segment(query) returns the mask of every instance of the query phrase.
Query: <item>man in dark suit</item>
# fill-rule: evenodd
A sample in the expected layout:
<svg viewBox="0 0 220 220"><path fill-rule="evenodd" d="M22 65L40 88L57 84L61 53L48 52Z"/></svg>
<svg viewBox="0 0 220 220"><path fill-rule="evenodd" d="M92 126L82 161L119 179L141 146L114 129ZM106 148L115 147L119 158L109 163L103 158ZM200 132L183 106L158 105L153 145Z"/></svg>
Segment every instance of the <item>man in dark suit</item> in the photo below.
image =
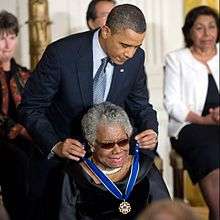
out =
<svg viewBox="0 0 220 220"><path fill-rule="evenodd" d="M78 160L85 154L84 146L80 141L82 136L81 132L80 123L82 116L93 104L93 80L103 57L107 56L110 60L106 66L107 81L104 101L109 101L124 108L129 115L134 126L137 130L137 134L135 138L140 144L140 148L153 150L157 142L157 129L158 125L155 112L149 102L148 92L146 84L146 75L144 71L144 52L140 47L144 39L146 28L146 24L144 16L140 9L132 5L126 4L117 6L110 12L105 26L94 32L87 32L72 35L57 41L48 46L42 58L26 86L20 108L20 112L21 120L33 137L38 143L42 153L47 156L51 153L54 153L60 157Z"/></svg>
<svg viewBox="0 0 220 220"><path fill-rule="evenodd" d="M37 187L32 187L35 195L40 196L44 190L44 183L45 179L54 179L48 176L52 167L59 167L56 158L65 158L77 161L86 154L86 149L84 148L80 122L82 117L90 107L95 104L94 79L99 71L103 58L108 58L105 68L101 70L105 73L105 83L103 97L103 101L109 101L124 108L128 114L133 124L136 129L135 138L139 143L141 148L153 156L157 141L157 137L158 125L155 111L149 103L149 99L144 68L144 52L140 47L145 36L146 28L146 24L144 16L140 9L132 5L127 4L117 6L111 11L107 19L106 25L97 31L75 34L57 41L48 46L41 60L26 85L23 95L22 103L19 107L20 117L21 121L32 135L33 139L37 141L41 152L45 159L39 162L34 164L34 169L38 171L38 175L32 175L33 179L30 181ZM56 185L53 181L49 188ZM54 188L51 195L55 195ZM53 158L47 161L46 157ZM54 216L46 219L55 219ZM55 176L59 183L59 177ZM36 219L35 213L32 219ZM59 200L58 197L53 200ZM36 209L36 205L32 206Z"/></svg>

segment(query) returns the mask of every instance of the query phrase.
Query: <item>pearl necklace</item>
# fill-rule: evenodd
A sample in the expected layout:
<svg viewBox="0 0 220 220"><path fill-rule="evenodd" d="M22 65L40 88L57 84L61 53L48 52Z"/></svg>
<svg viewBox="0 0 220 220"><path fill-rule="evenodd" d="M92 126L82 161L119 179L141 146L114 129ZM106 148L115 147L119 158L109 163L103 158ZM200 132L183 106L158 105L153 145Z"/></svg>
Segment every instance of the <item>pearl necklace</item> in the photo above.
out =
<svg viewBox="0 0 220 220"><path fill-rule="evenodd" d="M101 167L97 165L93 157L91 157L91 159L93 162L94 163L95 163L98 168L106 175L110 175L116 173L121 170L122 167L114 168L106 170L101 168Z"/></svg>
<svg viewBox="0 0 220 220"><path fill-rule="evenodd" d="M116 168L109 170L104 170L99 167L99 168L104 174L108 175L116 173L121 170L121 167Z"/></svg>

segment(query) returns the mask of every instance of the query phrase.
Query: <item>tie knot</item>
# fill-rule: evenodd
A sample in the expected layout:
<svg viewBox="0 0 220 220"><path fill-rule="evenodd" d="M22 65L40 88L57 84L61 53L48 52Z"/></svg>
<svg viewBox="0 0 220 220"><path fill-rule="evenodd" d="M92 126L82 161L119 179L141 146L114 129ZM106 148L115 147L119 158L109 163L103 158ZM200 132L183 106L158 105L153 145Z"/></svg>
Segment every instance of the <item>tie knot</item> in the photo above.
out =
<svg viewBox="0 0 220 220"><path fill-rule="evenodd" d="M101 59L102 63L104 63L108 62L109 58L107 57L105 57Z"/></svg>

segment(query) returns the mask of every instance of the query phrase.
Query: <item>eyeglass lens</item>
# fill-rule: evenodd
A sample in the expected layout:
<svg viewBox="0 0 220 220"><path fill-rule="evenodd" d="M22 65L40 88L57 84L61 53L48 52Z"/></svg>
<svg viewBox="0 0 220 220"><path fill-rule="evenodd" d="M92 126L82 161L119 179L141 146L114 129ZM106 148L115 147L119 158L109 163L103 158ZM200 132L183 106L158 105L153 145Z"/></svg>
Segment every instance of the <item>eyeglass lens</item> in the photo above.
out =
<svg viewBox="0 0 220 220"><path fill-rule="evenodd" d="M107 149L113 148L115 145L116 144L120 147L122 148L126 146L129 142L129 139L124 139L117 142L107 143L99 143L102 148Z"/></svg>

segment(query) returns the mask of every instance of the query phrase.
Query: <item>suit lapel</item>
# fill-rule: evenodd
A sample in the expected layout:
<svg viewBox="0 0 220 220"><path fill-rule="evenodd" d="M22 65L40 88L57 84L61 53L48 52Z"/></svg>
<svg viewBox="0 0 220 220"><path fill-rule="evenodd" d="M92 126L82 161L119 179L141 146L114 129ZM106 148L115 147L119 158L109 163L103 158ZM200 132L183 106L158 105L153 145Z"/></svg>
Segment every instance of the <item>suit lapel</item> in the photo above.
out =
<svg viewBox="0 0 220 220"><path fill-rule="evenodd" d="M109 93L107 97L107 101L109 101L114 102L117 98L117 97L120 93L119 88L123 85L125 78L126 71L125 66L126 65L115 65L114 69L113 74L112 80Z"/></svg>
<svg viewBox="0 0 220 220"><path fill-rule="evenodd" d="M89 36L83 44L83 45L79 53L79 58L77 62L77 73L80 87L82 99L85 106L87 109L87 107L92 105L93 101L93 63L92 44L93 34L90 34Z"/></svg>
<svg viewBox="0 0 220 220"><path fill-rule="evenodd" d="M79 53L79 58L77 64L77 73L83 102L86 108L93 105L93 56L92 47L93 31L89 36L83 43L83 45ZM109 101L114 102L117 98L121 85L123 85L125 78L126 70L126 65L115 65L111 84L109 93L107 97L107 101Z"/></svg>

